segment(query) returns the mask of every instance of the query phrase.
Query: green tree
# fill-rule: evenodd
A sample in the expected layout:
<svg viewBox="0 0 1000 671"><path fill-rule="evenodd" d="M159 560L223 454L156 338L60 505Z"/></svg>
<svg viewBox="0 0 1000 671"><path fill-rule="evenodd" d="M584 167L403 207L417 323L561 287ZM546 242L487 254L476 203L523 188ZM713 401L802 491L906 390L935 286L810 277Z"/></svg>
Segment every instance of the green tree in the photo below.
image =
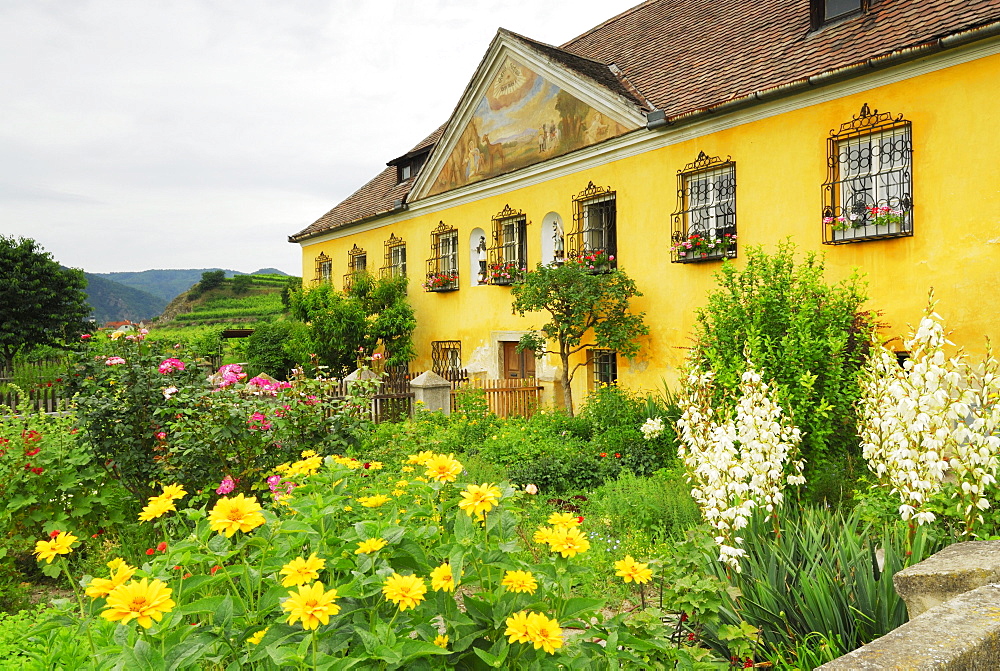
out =
<svg viewBox="0 0 1000 671"><path fill-rule="evenodd" d="M248 293L253 283L253 279L251 275L235 275L230 281L232 291L234 295L242 295Z"/></svg>
<svg viewBox="0 0 1000 671"><path fill-rule="evenodd" d="M631 313L629 306L630 298L641 295L632 279L622 270L595 273L576 263L570 262L559 266L538 265L535 270L525 273L524 280L512 286L513 311L523 316L527 312L547 312L550 320L536 331L523 335L517 349L533 349L539 358L544 354L556 354L560 357L564 407L572 416L573 406L571 383L577 370L589 362L585 360L570 366L570 359L575 353L592 348L610 349L625 357L631 357L638 353L640 346L636 339L649 333L644 320L644 313ZM553 343L553 349L546 349L546 343Z"/></svg>
<svg viewBox="0 0 1000 671"><path fill-rule="evenodd" d="M0 236L0 284L2 291L0 302L0 351L8 368L18 353L40 345L58 345L88 329L85 319L91 312L84 292L87 283L82 270L63 268L32 239Z"/></svg>
<svg viewBox="0 0 1000 671"><path fill-rule="evenodd" d="M359 356L370 356L381 346L386 357L386 366L404 365L414 357L412 334L416 324L413 309L406 297L406 277L389 277L377 279L366 273L356 274L349 290L341 294L326 283L310 289L292 292L290 299L293 316L310 324L313 353L338 376L349 373L356 367Z"/></svg>
<svg viewBox="0 0 1000 671"><path fill-rule="evenodd" d="M858 374L867 354L875 317L861 309L866 299L863 281L856 275L832 286L824 280L824 258L809 252L797 265L794 260L795 246L786 240L772 256L759 247L745 250L743 268L725 262L717 276L718 288L708 296L707 306L698 312L694 356L715 373L715 407L728 413L748 361L776 384L779 402L803 432L802 453L806 460L806 476L809 490L820 497L835 497L849 474L852 459L858 452L854 405L860 394Z"/></svg>
<svg viewBox="0 0 1000 671"><path fill-rule="evenodd" d="M201 293L222 286L225 280L225 270L217 270L215 271L206 271L202 273L202 277L197 286L197 290Z"/></svg>

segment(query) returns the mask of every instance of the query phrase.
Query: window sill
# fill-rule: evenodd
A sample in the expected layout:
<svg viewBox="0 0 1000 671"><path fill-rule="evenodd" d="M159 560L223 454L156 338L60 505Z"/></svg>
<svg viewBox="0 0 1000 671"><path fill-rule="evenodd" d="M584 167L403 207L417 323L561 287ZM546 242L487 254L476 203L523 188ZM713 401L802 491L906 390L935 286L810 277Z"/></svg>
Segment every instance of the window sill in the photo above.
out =
<svg viewBox="0 0 1000 671"><path fill-rule="evenodd" d="M834 230L827 227L824 243L835 245L874 240L913 236L912 227L906 223L891 223L879 225L871 224L843 230Z"/></svg>
<svg viewBox="0 0 1000 671"><path fill-rule="evenodd" d="M671 260L674 263L695 263L717 261L728 259L733 259L737 257L737 250L734 248L724 250L717 250L710 252L683 252L684 256L681 256L682 252L674 252L675 258Z"/></svg>

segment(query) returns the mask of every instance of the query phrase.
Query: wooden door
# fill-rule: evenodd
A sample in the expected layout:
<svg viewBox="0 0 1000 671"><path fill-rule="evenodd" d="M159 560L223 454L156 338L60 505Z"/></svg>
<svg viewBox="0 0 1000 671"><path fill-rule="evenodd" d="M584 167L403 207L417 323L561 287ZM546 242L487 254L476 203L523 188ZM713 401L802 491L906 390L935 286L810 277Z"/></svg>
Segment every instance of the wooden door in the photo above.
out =
<svg viewBox="0 0 1000 671"><path fill-rule="evenodd" d="M533 378L535 375L535 359L534 350L525 350L521 352L516 352L517 342L501 341L502 349L502 375L504 379L516 379Z"/></svg>

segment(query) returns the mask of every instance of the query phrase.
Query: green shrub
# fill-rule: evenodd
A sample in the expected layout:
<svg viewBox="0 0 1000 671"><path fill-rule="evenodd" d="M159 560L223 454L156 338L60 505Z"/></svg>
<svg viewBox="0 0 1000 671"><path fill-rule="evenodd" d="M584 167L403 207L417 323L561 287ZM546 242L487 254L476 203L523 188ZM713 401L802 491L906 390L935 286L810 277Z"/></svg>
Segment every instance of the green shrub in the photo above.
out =
<svg viewBox="0 0 1000 671"><path fill-rule="evenodd" d="M253 283L253 277L250 275L235 275L230 281L230 283L233 294L238 296L248 293Z"/></svg>
<svg viewBox="0 0 1000 671"><path fill-rule="evenodd" d="M301 336L296 337L292 334L307 331L307 327L302 323L285 321L271 324L261 324L256 327L253 334L247 339L243 350L246 356L247 368L255 374L265 373L280 380L286 380L291 370L303 362L296 358L297 353L292 346Z"/></svg>
<svg viewBox="0 0 1000 671"><path fill-rule="evenodd" d="M686 529L697 525L700 520L700 513L690 494L690 487L680 469L658 471L650 477L638 477L625 471L617 480L606 482L589 494L582 508L588 520L602 527L611 537L619 539L638 533L643 533L655 538L665 539L677 536Z"/></svg>

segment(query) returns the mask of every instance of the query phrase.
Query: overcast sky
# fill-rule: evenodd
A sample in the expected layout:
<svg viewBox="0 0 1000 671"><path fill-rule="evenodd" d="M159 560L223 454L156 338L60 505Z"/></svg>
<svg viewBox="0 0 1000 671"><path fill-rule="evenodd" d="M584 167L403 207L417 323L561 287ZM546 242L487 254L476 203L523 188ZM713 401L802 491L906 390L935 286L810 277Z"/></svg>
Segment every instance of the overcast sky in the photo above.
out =
<svg viewBox="0 0 1000 671"><path fill-rule="evenodd" d="M300 274L299 246L287 243L287 236L303 229L447 119L499 26L558 45L636 4L638 0L389 0L367 2L319 0L0 0L0 235L33 237L62 264L94 272L174 268L224 267L247 272L269 266Z"/></svg>

